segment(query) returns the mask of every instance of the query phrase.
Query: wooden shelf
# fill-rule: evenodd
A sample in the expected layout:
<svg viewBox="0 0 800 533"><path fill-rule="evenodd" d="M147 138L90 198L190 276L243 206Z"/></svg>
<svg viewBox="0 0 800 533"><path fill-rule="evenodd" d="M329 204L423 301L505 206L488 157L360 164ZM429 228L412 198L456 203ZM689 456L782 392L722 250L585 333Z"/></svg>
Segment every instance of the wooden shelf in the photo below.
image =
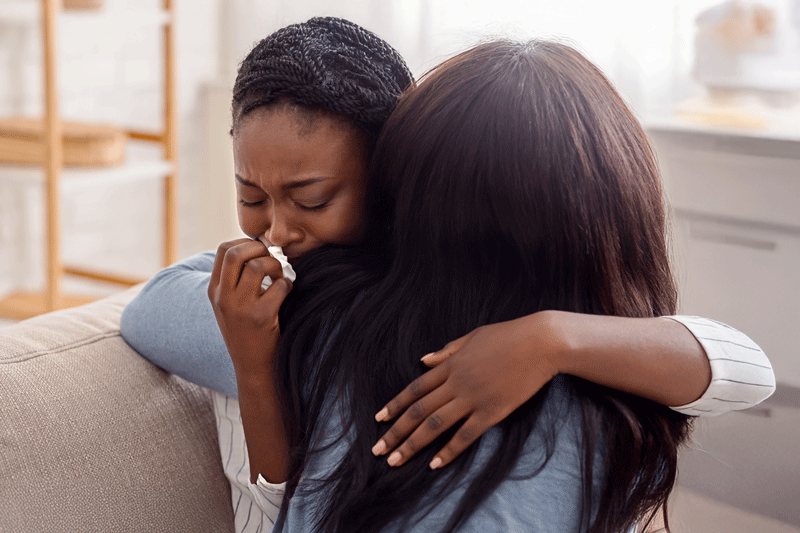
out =
<svg viewBox="0 0 800 533"><path fill-rule="evenodd" d="M21 292L13 293L1 299L0 300L0 316L14 320L24 320L42 314L49 312L54 310L48 307L45 292ZM99 299L101 297L66 295L62 295L60 301L55 310L62 309L83 305Z"/></svg>
<svg viewBox="0 0 800 533"><path fill-rule="evenodd" d="M0 300L0 315L18 319L86 303L96 298L65 295L61 288L63 276L68 275L100 281L130 285L141 280L115 274L64 266L61 253L60 195L65 189L82 186L125 182L146 179L158 179L164 182L163 208L164 224L163 265L169 265L177 259L177 110L175 90L176 72L175 65L174 0L162 0L164 9L147 11L104 9L80 11L63 11L60 0L4 0L0 5L0 23L18 23L32 28L41 25L43 64L45 157L41 167L16 165L0 165L0 180L15 182L24 186L41 186L44 191L46 241L47 247L45 288L41 293L17 292ZM131 140L125 164L107 168L71 168L63 166L62 124L59 109L58 78L58 25L81 20L77 27L86 26L99 30L123 26L134 29L148 25L160 26L163 33L163 122L158 133L127 131ZM150 143L149 155L141 156L137 147L143 143Z"/></svg>
<svg viewBox="0 0 800 533"><path fill-rule="evenodd" d="M174 166L172 162L164 160L160 155L160 148L149 143L129 141L126 150L126 161L121 165L97 168L85 167L63 167L59 184L62 191L93 185L115 183L123 183L144 180L160 180L174 172ZM46 173L42 167L30 165L0 165L0 182L13 182L25 186L43 186L46 180Z"/></svg>

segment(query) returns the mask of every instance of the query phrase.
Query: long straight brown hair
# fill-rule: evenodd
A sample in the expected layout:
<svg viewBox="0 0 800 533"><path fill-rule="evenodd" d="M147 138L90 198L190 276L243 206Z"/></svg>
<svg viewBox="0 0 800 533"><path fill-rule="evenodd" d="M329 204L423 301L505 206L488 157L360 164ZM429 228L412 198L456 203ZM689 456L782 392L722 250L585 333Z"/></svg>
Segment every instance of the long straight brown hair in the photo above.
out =
<svg viewBox="0 0 800 533"><path fill-rule="evenodd" d="M324 482L317 528L321 531L376 531L425 509L434 486L445 491L465 481L467 490L443 531L455 531L511 472L537 422L548 386L500 424L504 438L476 478L464 479L475 454L475 445L445 469L432 471L425 466L453 433L449 432L397 470L372 457L370 447L389 426L375 424L374 413L424 370L417 359L481 325L503 321L547 309L632 317L650 317L675 313L676 293L668 258L666 209L656 162L643 130L605 76L576 50L556 42L496 42L482 44L445 62L402 98L380 136L372 165L372 235L359 253L323 249L303 259L288 310L279 372L286 385L286 419L294 452L288 493L297 487L332 392L347 406L342 433L355 436L343 461ZM571 390L582 412L582 531L617 533L649 519L665 503L675 481L678 448L688 435L689 419L656 403L569 377ZM308 342L321 334L332 336L328 344Z"/></svg>

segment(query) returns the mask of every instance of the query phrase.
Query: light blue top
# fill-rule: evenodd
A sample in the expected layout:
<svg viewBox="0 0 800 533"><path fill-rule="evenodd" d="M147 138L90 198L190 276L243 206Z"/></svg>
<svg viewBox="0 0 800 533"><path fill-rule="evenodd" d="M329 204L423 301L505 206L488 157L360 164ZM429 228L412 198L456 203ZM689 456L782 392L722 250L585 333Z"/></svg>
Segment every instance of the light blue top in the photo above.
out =
<svg viewBox="0 0 800 533"><path fill-rule="evenodd" d="M186 259L160 271L148 282L140 293L123 311L120 329L124 340L143 356L161 368L192 382L234 398L238 398L234 369L207 294L208 287L215 256L215 252L205 252Z"/></svg>
<svg viewBox="0 0 800 533"><path fill-rule="evenodd" d="M580 447L581 419L579 406L569 396L569 388L563 375L558 375L553 381L535 429L527 440L523 453L509 476L484 500L459 529L462 533L545 533L569 533L587 530L585 526L579 529L582 497L581 451ZM435 504L426 516L419 510L406 525L397 521L384 529L386 533L404 532L423 533L441 530L457 507L467 485L463 483L440 498L428 497L423 503L434 500ZM302 481L291 501L285 522L278 520L274 532L304 533L312 530L313 518L318 508L319 494L303 491L309 484ZM304 479L318 478L330 472L340 463L347 443L343 440L312 459L304 473ZM467 482L475 478L499 443L502 434L499 428L490 428L481 439L475 460L465 478ZM336 433L341 415L333 409L321 418L328 421L325 433L328 438ZM553 454L542 470L532 477L532 473L542 465L548 445L545 439L551 427L555 429L555 440L551 442ZM602 454L595 453L595 494L599 493L602 467Z"/></svg>

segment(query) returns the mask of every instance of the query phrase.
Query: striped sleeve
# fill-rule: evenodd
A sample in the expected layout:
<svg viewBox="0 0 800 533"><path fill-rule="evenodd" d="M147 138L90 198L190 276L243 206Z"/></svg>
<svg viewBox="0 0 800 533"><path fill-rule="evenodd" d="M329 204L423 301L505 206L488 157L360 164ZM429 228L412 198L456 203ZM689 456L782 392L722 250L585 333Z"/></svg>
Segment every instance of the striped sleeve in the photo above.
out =
<svg viewBox="0 0 800 533"><path fill-rule="evenodd" d="M250 483L249 487L252 497L264 514L269 520L273 525L279 514L285 491L286 483L276 484L269 483L260 473L255 484Z"/></svg>
<svg viewBox="0 0 800 533"><path fill-rule="evenodd" d="M246 443L238 401L221 393L212 391L213 403L217 427L218 439L223 470L231 486L231 494L235 528L236 533L270 533L279 513L286 483L277 485L268 483L260 474L256 484L250 483L250 470Z"/></svg>
<svg viewBox="0 0 800 533"><path fill-rule="evenodd" d="M682 323L695 336L702 346L709 360L712 375L709 387L699 399L686 405L672 407L673 410L692 416L714 416L736 410L743 410L756 405L770 396L775 390L775 376L769 360L760 347L746 335L727 325L713 320L692 316L671 316L667 317Z"/></svg>

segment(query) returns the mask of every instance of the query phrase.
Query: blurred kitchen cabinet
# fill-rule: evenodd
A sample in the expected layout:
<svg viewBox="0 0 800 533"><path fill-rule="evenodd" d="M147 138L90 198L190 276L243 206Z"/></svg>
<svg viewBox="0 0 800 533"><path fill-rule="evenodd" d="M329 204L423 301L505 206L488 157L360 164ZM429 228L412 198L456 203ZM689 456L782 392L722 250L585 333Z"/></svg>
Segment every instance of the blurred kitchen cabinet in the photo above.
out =
<svg viewBox="0 0 800 533"><path fill-rule="evenodd" d="M763 348L770 358L777 378L781 383L800 388L800 246L800 228L760 225L732 219L718 218L702 213L675 209L675 238L678 267L681 272L681 312L711 317L724 321L747 333Z"/></svg>
<svg viewBox="0 0 800 533"><path fill-rule="evenodd" d="M679 278L681 313L702 315L726 322L749 335L764 349L773 364L778 382L800 388L800 132L794 137L787 135L771 138L765 133L695 127L674 121L649 126L648 130L658 155L674 217L674 259Z"/></svg>
<svg viewBox="0 0 800 533"><path fill-rule="evenodd" d="M648 124L648 132L656 149L673 211L673 249L680 290L680 312L718 319L744 332L762 347L773 365L778 386L773 396L755 408L722 416L697 419L691 445L680 454L679 483L708 497L799 527L800 521L796 487L800 486L800 464L795 451L800 434L800 129L797 134L701 127L671 120Z"/></svg>

